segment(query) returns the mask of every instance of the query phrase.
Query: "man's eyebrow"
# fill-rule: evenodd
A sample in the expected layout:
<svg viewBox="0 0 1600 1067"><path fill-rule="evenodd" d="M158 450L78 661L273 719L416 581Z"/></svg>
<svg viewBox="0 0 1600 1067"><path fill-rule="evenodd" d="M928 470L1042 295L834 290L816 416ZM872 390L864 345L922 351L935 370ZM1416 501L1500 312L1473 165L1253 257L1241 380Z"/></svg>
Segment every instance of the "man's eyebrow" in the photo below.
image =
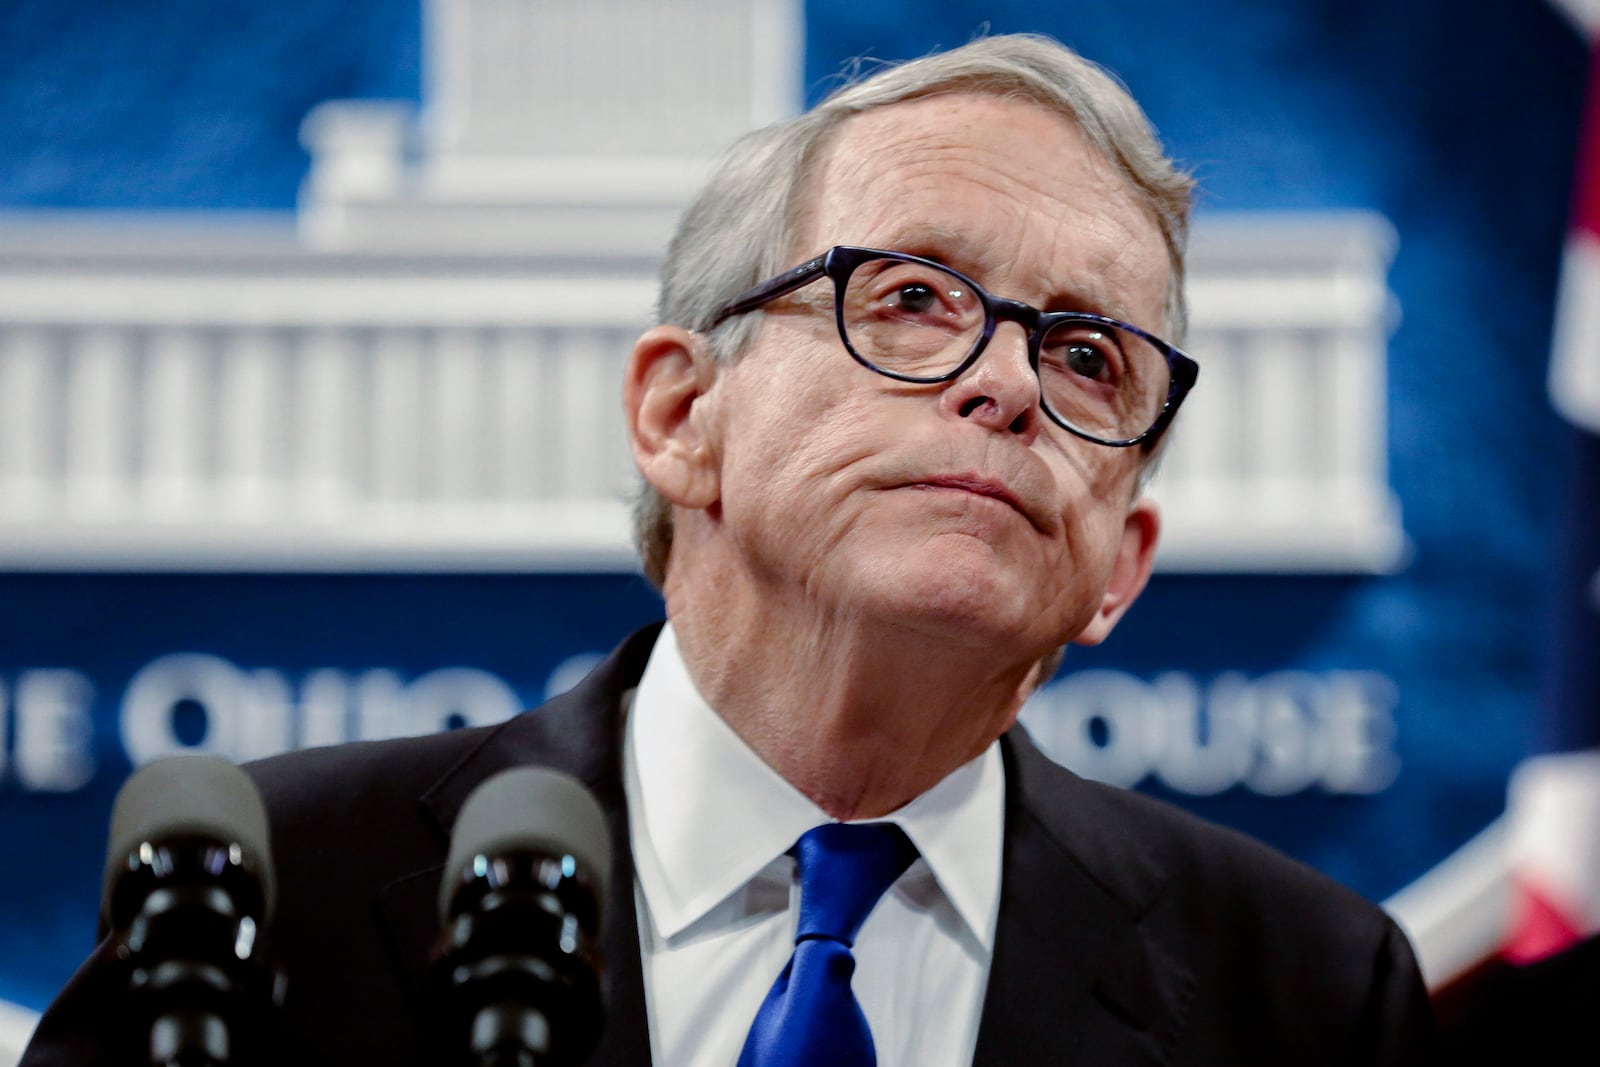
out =
<svg viewBox="0 0 1600 1067"><path fill-rule="evenodd" d="M1125 301L1112 297L1098 278L1080 279L1057 282L1050 279L1036 279L1031 291L1045 293L1042 299L1027 299L1028 294L1019 295L1009 292L1000 292L993 295L1025 300L1043 312L1082 312L1130 322L1131 308Z"/></svg>
<svg viewBox="0 0 1600 1067"><path fill-rule="evenodd" d="M944 264L971 276L982 284L985 265L981 254L972 251L972 242L959 232L938 226L922 226L913 234L891 235L887 241L877 247L919 256Z"/></svg>
<svg viewBox="0 0 1600 1067"><path fill-rule="evenodd" d="M1130 309L1123 302L1111 299L1091 289L1070 286L1063 289L1058 289L1039 309L1046 312L1061 311L1085 312L1129 322Z"/></svg>
<svg viewBox="0 0 1600 1067"><path fill-rule="evenodd" d="M1010 290L1011 286L997 285L991 280L1005 268L1005 253L988 245L977 245L961 231L935 225L917 227L916 231L886 234L880 247L887 251L901 251L952 267L984 287L992 295L1032 304L1043 312L1085 312L1130 323L1133 312L1125 301L1110 298L1103 286L1078 282L1056 283L1040 279L1033 289L1047 294L1038 304Z"/></svg>
<svg viewBox="0 0 1600 1067"><path fill-rule="evenodd" d="M908 235L894 243L882 247L921 256L949 266L971 277L996 297L1019 299L1023 297L991 282L990 278L1005 265L1000 252L986 246L976 247L970 239L960 232L936 225L919 227L915 236ZM1036 306L1042 311L1073 311L1091 313L1129 322L1130 309L1124 302L1110 298L1099 285L1053 284L1047 282L1038 287L1049 294Z"/></svg>

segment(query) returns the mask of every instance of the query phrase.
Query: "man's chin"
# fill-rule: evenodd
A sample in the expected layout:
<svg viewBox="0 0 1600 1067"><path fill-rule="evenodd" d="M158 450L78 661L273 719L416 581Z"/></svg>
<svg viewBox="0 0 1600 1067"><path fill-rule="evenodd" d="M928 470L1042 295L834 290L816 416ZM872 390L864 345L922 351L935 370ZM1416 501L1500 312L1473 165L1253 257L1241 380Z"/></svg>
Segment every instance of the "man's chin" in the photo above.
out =
<svg viewBox="0 0 1600 1067"><path fill-rule="evenodd" d="M995 560L962 559L957 555L942 553L922 559L909 555L859 570L847 593L865 614L874 615L896 626L938 637L954 645L991 646L1015 653L1019 642L1043 641L1039 632L1046 601L1041 600L1037 579L1020 568L997 566Z"/></svg>

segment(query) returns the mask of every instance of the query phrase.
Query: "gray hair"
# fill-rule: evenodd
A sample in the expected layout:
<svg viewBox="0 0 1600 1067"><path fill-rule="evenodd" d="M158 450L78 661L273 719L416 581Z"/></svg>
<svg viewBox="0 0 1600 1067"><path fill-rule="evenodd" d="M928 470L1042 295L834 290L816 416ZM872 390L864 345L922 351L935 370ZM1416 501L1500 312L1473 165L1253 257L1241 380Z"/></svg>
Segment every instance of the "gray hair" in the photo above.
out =
<svg viewBox="0 0 1600 1067"><path fill-rule="evenodd" d="M705 334L722 306L757 283L792 266L793 244L808 208L811 180L832 134L848 119L863 112L940 94L962 92L1029 100L1071 120L1094 147L1119 168L1158 224L1171 260L1165 329L1175 343L1181 343L1187 315L1183 294L1184 259L1192 182L1165 154L1144 112L1112 74L1053 40L1036 34L983 37L959 48L887 68L845 85L804 115L750 133L735 143L680 221L662 270L658 321ZM645 482L634 506L634 537L647 576L659 587L663 582L673 534L671 504ZM760 318L750 315L733 318L707 334L709 350L718 363L732 364L753 337Z"/></svg>

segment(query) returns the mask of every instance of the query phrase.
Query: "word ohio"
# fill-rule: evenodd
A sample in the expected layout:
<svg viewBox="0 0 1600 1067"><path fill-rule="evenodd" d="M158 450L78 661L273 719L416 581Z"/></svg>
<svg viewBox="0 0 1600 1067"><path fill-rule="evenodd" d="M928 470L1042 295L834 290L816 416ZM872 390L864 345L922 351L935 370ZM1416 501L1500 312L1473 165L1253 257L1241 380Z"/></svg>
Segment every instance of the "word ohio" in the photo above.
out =
<svg viewBox="0 0 1600 1067"><path fill-rule="evenodd" d="M389 668L358 670L315 669L294 675L274 668L240 666L215 655L189 652L161 656L138 670L111 702L87 674L69 668L30 669L0 675L0 782L34 793L69 793L87 787L117 748L133 767L172 754L203 752L242 762L297 748L355 740L375 740L499 722L577 682L600 656L575 656L555 667L539 693L522 693L494 673L469 666L442 667L408 678ZM1286 796L1308 790L1353 794L1381 793L1397 775L1395 685L1384 675L1362 671L1278 672L1255 677L1229 672L1205 680L1179 671L1147 679L1115 670L1086 670L1066 675L1034 694L1021 718L1045 753L1084 776L1129 787L1151 779L1186 795L1209 795L1237 787L1264 796Z"/></svg>

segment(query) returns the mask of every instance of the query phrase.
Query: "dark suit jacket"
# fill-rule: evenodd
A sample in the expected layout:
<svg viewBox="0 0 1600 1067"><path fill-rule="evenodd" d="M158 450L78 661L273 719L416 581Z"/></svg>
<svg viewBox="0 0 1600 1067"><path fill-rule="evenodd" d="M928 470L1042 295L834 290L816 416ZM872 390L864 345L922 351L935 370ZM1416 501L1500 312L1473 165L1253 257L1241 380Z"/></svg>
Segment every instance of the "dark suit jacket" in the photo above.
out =
<svg viewBox="0 0 1600 1067"><path fill-rule="evenodd" d="M1401 1064L1431 1059L1434 1025L1407 941L1379 909L1336 884L1253 841L1131 792L1084 781L1042 757L1019 728L1002 740L1007 790L999 925L974 1062L980 1065L1244 1064ZM655 635L635 634L576 689L505 724L427 737L302 751L250 766L270 810L280 889L273 934L276 956L290 977L286 1012L299 1064L417 1064L418 986L437 930L435 901L453 819L473 787L501 769L532 763L560 768L586 782L608 813L616 854L606 952L610 1020L594 1065L647 1065L649 1050L619 754L621 700L641 675ZM117 992L107 947L102 945L42 1019L23 1067L107 1063L96 1019Z"/></svg>

